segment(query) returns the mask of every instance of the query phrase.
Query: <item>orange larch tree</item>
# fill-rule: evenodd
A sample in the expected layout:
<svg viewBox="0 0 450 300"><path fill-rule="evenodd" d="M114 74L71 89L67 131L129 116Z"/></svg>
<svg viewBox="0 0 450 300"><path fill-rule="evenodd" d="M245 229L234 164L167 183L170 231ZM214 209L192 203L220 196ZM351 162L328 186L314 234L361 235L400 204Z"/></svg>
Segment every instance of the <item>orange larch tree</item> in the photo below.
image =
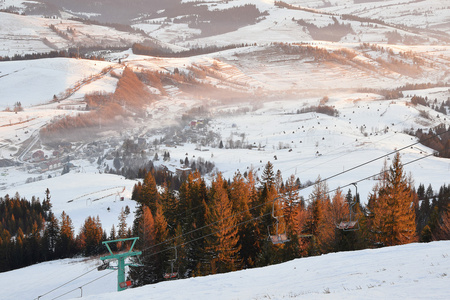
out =
<svg viewBox="0 0 450 300"><path fill-rule="evenodd" d="M417 241L414 205L414 191L403 171L403 166L400 160L400 156L397 152L393 160L392 165L389 169L383 171L379 184L374 188L374 192L371 196L371 204L373 216L371 229L376 242L386 246L405 244Z"/></svg>

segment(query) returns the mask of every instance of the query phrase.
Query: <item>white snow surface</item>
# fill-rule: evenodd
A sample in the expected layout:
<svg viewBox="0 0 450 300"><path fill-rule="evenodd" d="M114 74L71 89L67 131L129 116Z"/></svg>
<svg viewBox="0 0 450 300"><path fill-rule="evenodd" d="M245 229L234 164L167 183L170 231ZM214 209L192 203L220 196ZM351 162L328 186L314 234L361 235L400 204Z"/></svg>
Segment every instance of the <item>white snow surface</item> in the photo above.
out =
<svg viewBox="0 0 450 300"><path fill-rule="evenodd" d="M109 234L112 226L119 223L118 218L122 209L128 206L131 212L127 219L127 225L131 228L134 218L137 202L130 200L133 187L136 181L132 180L127 180L121 176L106 174L99 174L92 169L85 172L84 168L78 168L78 172L74 171L68 173L62 176L58 176L59 170L53 174L56 177L42 181L38 181L23 185L11 188L2 192L2 196L8 194L13 197L18 191L20 195L30 201L32 196L38 197L41 201L45 199L45 189L49 189L51 197L52 211L59 221L61 214L64 210L72 220L74 228L75 234L79 233L80 229L88 216L95 217L99 216L100 221L103 229ZM10 176L21 176L19 172L15 173L11 172Z"/></svg>
<svg viewBox="0 0 450 300"><path fill-rule="evenodd" d="M20 101L23 107L46 103L52 100L54 95L61 97L65 93L67 89L77 86L83 86L83 80L99 74L103 69L116 64L108 62L79 59L61 58L48 58L44 59L2 62L0 70L0 85L2 89L2 93L0 93L0 111L7 107L12 108L15 102ZM107 76L103 76L95 80L95 84L83 89L79 95L82 96L86 93L93 91L97 91L114 92L117 80L111 78ZM100 86L97 80L100 80Z"/></svg>
<svg viewBox="0 0 450 300"><path fill-rule="evenodd" d="M430 33L417 33L409 29L398 29L404 25L419 28L423 30L439 30L446 33L450 29L448 19L450 8L447 0L429 1L409 1L401 0L369 1L355 4L353 0L326 1L318 0L287 0L283 1L298 8L309 9L309 11L276 7L273 0L244 0L226 1L204 0L199 5L208 5L209 10L224 10L232 7L253 4L262 12L268 13L254 23L234 31L211 37L201 37L191 29L187 28L180 29L180 24L165 22L159 26L147 26L143 23L133 25L142 29L155 38L182 45L224 45L236 43L256 43L261 45L273 42L308 42L313 40L306 28L297 24L296 20L302 19L319 27L323 27L333 22L331 13L339 20L341 15L348 14L364 18L384 21L386 25L377 25L373 23L369 26L363 22L345 20L339 21L352 26L354 33L342 37L341 42L370 42L387 43L386 33L397 31L402 35L412 37L421 37L423 42L437 42ZM164 20L152 18L151 21L162 21ZM183 2L193 2L193 0L183 0Z"/></svg>
<svg viewBox="0 0 450 300"><path fill-rule="evenodd" d="M35 16L26 16L8 13L4 12L0 12L0 56L7 56L12 57L17 54L19 55L49 52L53 50L66 50L71 47L75 48L80 45L87 46L120 46L129 45L135 42L141 42L146 38L139 34L119 31L107 26L93 25L84 24L78 21L58 19L52 19ZM73 33L69 37L65 37L60 33L67 34L69 28ZM59 34L50 28L51 24L58 30Z"/></svg>
<svg viewBox="0 0 450 300"><path fill-rule="evenodd" d="M333 253L315 257L300 258L277 265L222 274L165 282L116 292L117 280L115 271L107 270L99 272L94 268L102 263L96 258L90 260L78 259L67 259L43 263L12 271L0 273L3 300L30 299L53 299L78 299L82 295L85 300L158 299L236 300L241 299L300 299L304 300L329 299L374 299L447 299L450 292L449 276L450 264L450 240L424 244L412 244L378 249ZM79 279L71 280L82 275Z"/></svg>

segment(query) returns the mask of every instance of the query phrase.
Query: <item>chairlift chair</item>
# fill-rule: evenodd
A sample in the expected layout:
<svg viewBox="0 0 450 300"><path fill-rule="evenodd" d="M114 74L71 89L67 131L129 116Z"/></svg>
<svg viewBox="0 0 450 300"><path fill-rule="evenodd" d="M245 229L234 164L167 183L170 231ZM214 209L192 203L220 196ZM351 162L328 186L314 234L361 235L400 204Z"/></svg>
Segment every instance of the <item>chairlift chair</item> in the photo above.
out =
<svg viewBox="0 0 450 300"><path fill-rule="evenodd" d="M103 264L97 267L97 269L98 271L102 271L108 269L110 264L108 263L110 262L104 261L103 260Z"/></svg>
<svg viewBox="0 0 450 300"><path fill-rule="evenodd" d="M268 227L269 241L271 241L274 245L279 244L283 244L290 241L290 240L287 235L286 230L282 233L279 232L279 226L278 228L279 223L279 219L277 219L283 216L275 216L275 212L274 208L275 201L282 197L279 197L274 200L272 204L272 217L277 220L276 221L274 225L269 225ZM274 226L275 228L275 232L276 232L273 236L270 232L270 227L271 227Z"/></svg>
<svg viewBox="0 0 450 300"><path fill-rule="evenodd" d="M175 253L175 258L172 260L170 260L171 267L171 271L169 272L164 273L163 277L165 278L163 279L173 279L178 278L178 272L174 272L174 263L176 262L177 258L177 249L178 248L174 247Z"/></svg>
<svg viewBox="0 0 450 300"><path fill-rule="evenodd" d="M358 221L350 221L346 222L342 221L337 225L337 228L346 231L354 231L359 229L359 225Z"/></svg>
<svg viewBox="0 0 450 300"><path fill-rule="evenodd" d="M353 214L354 216L353 207L357 204L356 200L349 202L349 220L347 221L342 221L338 224L335 226L339 229L345 231L355 231L360 229L358 220L353 220ZM356 190L356 194L355 196L356 198L358 194L357 190L357 186L356 183L351 183L355 186Z"/></svg>

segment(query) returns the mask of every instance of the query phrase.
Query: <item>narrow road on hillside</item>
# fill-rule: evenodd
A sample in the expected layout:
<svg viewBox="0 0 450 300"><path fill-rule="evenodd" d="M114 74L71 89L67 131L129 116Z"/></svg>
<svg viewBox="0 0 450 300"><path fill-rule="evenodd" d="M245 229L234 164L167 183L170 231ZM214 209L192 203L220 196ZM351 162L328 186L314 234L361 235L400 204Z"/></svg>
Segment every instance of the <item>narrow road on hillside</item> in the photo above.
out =
<svg viewBox="0 0 450 300"><path fill-rule="evenodd" d="M23 159L27 154L34 146L39 140L40 138L39 129L35 131L29 139L25 142L23 143L25 144L29 141L30 141L28 145L25 146L25 147L19 155L18 154L17 161L21 163L25 163L25 161Z"/></svg>

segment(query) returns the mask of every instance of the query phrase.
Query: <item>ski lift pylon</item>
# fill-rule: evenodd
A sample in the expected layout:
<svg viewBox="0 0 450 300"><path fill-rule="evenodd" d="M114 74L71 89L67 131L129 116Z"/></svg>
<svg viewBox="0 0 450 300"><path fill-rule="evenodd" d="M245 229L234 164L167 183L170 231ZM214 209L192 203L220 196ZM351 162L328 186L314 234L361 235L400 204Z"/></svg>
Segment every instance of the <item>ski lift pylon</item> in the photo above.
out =
<svg viewBox="0 0 450 300"><path fill-rule="evenodd" d="M99 271L107 269L113 269L118 271L117 280L117 291L121 291L125 289L130 285L127 284L123 285L123 282L125 282L125 266L137 266L132 263L126 263L125 259L129 257L142 255L142 251L132 251L136 241L140 238L136 237L129 238L124 238L115 240L107 241L102 242L107 248L110 254L111 255L100 257L100 259L105 263L98 268ZM112 243L125 242L128 241L133 241L128 251L121 253L113 253L109 244ZM109 265L109 260L117 260L118 264L114 267Z"/></svg>
<svg viewBox="0 0 450 300"><path fill-rule="evenodd" d="M278 197L273 200L272 207L272 217L277 220L276 221L274 227L275 225L275 234L272 235L270 232L270 224L268 227L269 241L270 241L274 244L282 244L290 241L290 240L287 235L286 230L282 233L279 232L279 219L277 219L283 216L275 216L275 203L277 200L282 198L283 197Z"/></svg>

